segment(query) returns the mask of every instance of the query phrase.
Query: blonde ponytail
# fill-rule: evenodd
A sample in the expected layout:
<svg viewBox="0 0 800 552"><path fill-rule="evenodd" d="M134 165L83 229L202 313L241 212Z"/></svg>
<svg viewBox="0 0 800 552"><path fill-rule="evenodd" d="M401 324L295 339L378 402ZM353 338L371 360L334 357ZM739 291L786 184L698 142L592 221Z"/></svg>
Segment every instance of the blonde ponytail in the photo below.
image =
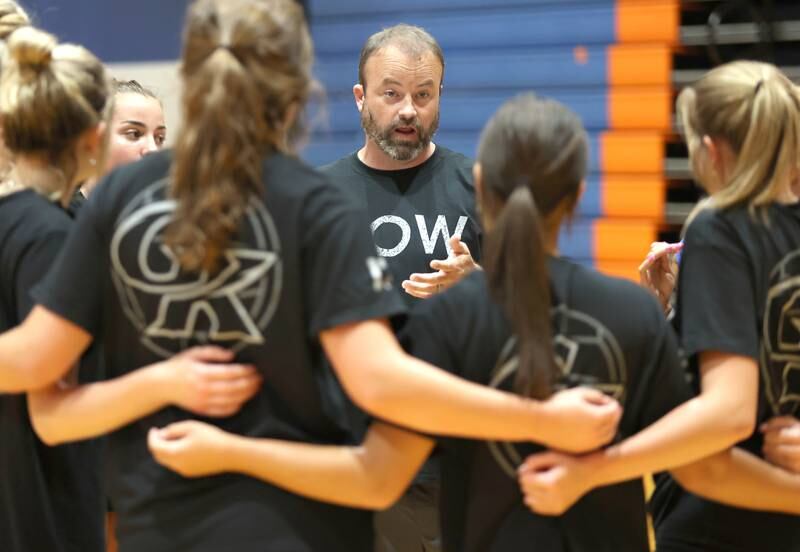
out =
<svg viewBox="0 0 800 552"><path fill-rule="evenodd" d="M702 180L705 176L696 162L704 136L722 140L730 147L735 156L735 161L721 189L707 201L701 203L690 217L690 221L698 210L706 208L724 209L736 205L745 204L754 216L760 208L787 197L800 165L800 97L794 84L775 67L769 64L749 61L737 61L719 67L709 72L694 85L681 93L676 104L696 175Z"/></svg>

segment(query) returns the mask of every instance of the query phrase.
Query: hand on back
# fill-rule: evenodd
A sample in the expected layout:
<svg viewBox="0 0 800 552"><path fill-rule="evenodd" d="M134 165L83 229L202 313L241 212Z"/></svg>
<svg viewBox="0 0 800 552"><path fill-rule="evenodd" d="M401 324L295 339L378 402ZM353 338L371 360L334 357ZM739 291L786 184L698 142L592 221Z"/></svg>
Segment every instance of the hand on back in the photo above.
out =
<svg viewBox="0 0 800 552"><path fill-rule="evenodd" d="M760 430L764 435L763 453L766 459L773 464L795 473L800 473L800 420L791 416L774 417L761 426Z"/></svg>
<svg viewBox="0 0 800 552"><path fill-rule="evenodd" d="M211 417L225 417L233 415L251 398L258 392L262 379L254 367L242 364L233 363L234 353L215 346L201 346L189 349L155 366L162 373L163 387L160 391L167 393L169 402L195 414Z"/></svg>
<svg viewBox="0 0 800 552"><path fill-rule="evenodd" d="M546 401L541 403L546 422L541 429L543 433L541 442L551 448L567 452L584 452L596 449L609 443L616 434L618 424L622 414L622 409L618 402L599 391L584 387L577 387L556 393Z"/></svg>
<svg viewBox="0 0 800 552"><path fill-rule="evenodd" d="M191 420L171 424L162 429L152 428L148 434L148 447L158 463L186 477L196 477L212 475L225 471L225 460L227 448L227 441L231 435L212 425Z"/></svg>

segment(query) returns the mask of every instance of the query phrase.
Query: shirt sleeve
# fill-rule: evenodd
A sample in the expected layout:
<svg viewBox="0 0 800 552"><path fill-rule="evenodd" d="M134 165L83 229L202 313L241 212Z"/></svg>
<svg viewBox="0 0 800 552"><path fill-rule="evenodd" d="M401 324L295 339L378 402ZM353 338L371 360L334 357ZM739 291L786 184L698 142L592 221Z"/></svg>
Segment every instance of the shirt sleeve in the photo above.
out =
<svg viewBox="0 0 800 552"><path fill-rule="evenodd" d="M76 324L95 337L98 333L101 323L101 306L104 287L104 275L108 275L108 269L104 262L106 248L98 232L96 222L96 210L100 193L99 189L83 208L52 268L46 277L34 288L32 293L35 301L52 312Z"/></svg>
<svg viewBox="0 0 800 552"><path fill-rule="evenodd" d="M52 266L64 244L67 236L67 229L62 230L55 230L44 235L37 237L26 250L20 259L16 275L15 290L18 320L23 320L33 308L36 303L31 292L37 283L43 280Z"/></svg>
<svg viewBox="0 0 800 552"><path fill-rule="evenodd" d="M650 425L693 396L688 380L684 362L677 343L677 339L671 326L663 317L658 306L653 304L655 315L662 320L657 321L653 340L647 348L647 356L644 362L640 387L635 390L637 396L632 398L634 411L639 412L635 430L640 430Z"/></svg>
<svg viewBox="0 0 800 552"><path fill-rule="evenodd" d="M410 313L409 317L400 334L400 342L408 353L443 370L455 375L461 375L459 369L460 365L457 361L446 329L452 328L454 319L449 314L450 306L448 301L452 295L453 289L444 293L416 304Z"/></svg>
<svg viewBox="0 0 800 552"><path fill-rule="evenodd" d="M732 228L717 212L708 211L700 214L687 230L679 275L677 317L683 346L688 358L704 351L717 351L758 359L758 331L757 310L750 264Z"/></svg>
<svg viewBox="0 0 800 552"><path fill-rule="evenodd" d="M305 205L302 222L305 229L303 240L304 287L310 323L310 335L314 336L326 329L348 323L403 314L406 309L390 278L386 261L378 255L369 230L366 214L332 185L312 193Z"/></svg>

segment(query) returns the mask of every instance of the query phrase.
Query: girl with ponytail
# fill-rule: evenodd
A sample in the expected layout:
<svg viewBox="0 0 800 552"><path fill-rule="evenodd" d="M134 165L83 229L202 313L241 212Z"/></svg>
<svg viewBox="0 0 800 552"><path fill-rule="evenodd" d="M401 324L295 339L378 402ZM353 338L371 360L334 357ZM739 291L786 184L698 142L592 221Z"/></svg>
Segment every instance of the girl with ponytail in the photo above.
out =
<svg viewBox="0 0 800 552"><path fill-rule="evenodd" d="M106 426L170 404L180 404L204 415L229 415L259 387L251 369L243 369L240 379L202 362L229 360L230 354L220 350L192 350L176 362L163 362L141 371L141 375L107 386L87 383L100 377L101 353L94 348L81 358L84 347L72 342L73 334L46 327L8 353L17 363L16 370L0 371L0 431L4 443L0 450L0 548L4 551L100 552L105 550L103 520L106 507L101 484L100 443L93 440L53 447L71 438L83 439L101 434ZM0 329L12 335L36 304L36 289L62 249L73 223L65 208L80 184L97 176L104 163L106 122L113 106L113 92L101 62L83 47L58 43L53 36L24 25L9 35L5 43L0 81L0 114L5 146L10 158L0 190ZM59 344L59 338L80 348L70 359L61 358L62 349L43 365L31 366L36 350ZM10 2L0 2L0 33L6 33L12 22L25 22L24 12L11 13ZM123 405L116 398L121 389L133 396ZM83 282L73 282L76 291L86 294ZM77 409L70 407L81 396L85 406ZM196 387L216 385L216 389L199 391ZM63 380L48 387L56 377ZM29 397L18 392L31 390ZM161 386L154 394L153 383Z"/></svg>
<svg viewBox="0 0 800 552"><path fill-rule="evenodd" d="M619 417L619 405L596 390L565 390L544 401L464 381L403 353L386 318L405 309L385 274L385 264L377 257L364 213L326 179L294 157L291 147L311 85L312 47L301 9L293 0L195 0L188 9L182 62L184 127L178 131L175 150L156 152L111 173L94 191L52 268L32 293L36 304L21 324L0 336L0 389L40 391L30 394L35 430L50 444L107 433L107 488L116 511L119 548L122 552L233 551L358 552L372 550L371 517L365 510L331 505L235 474L189 481L159 466L146 448L149 429L183 422L195 415L215 418L216 427L247 437L336 445L352 442L341 398L328 382L321 356L324 350L354 401L376 416L424 431L491 439L534 440L572 451L587 451L611 439ZM68 150L46 149L47 159L62 162L62 188L41 187L63 200L91 167L100 166L98 121L109 95L105 84L57 110L44 101L24 113L59 130L73 115L92 132L67 142ZM51 383L62 378L93 340L103 345L106 381L67 389ZM75 60L63 65L76 73L51 90L74 92L86 83L106 80L100 66L90 72ZM29 136L13 128L21 146L43 149L42 135ZM19 75L53 75L44 59ZM55 64L76 48L55 47L51 58ZM2 116L7 137L15 120ZM540 386L545 398L546 384L535 379L524 385ZM160 433L153 432L154 451Z"/></svg>
<svg viewBox="0 0 800 552"><path fill-rule="evenodd" d="M624 408L617 435L623 439L645 430L690 396L679 363L675 338L656 301L647 292L629 282L607 277L558 256L557 236L575 208L585 179L588 153L586 135L577 116L559 103L525 94L506 102L483 129L474 174L486 236L484 271L475 272L448 291L419 305L403 333L411 353L468 381L553 403L567 398L561 389L583 385L582 392L600 391L620 401ZM442 449L442 514L444 549L449 552L513 551L531 548L544 551L613 552L648 550L643 484L637 473L588 494L567 510L544 512L561 517L532 513L527 506L539 506L536 495L524 502L517 474L526 456L548 446L546 439L533 437L531 444L512 438L461 439L450 437L437 440ZM192 421L175 424L150 434L150 447L159 462L191 477L228 471L248 475L316 499L358 507L385 508L400 495L436 442L432 439L376 420L360 447L329 447L241 437ZM716 445L693 444L668 456L666 468L714 451ZM770 498L787 508L788 492ZM403 426L403 417L391 420ZM692 435L703 432L695 425Z"/></svg>
<svg viewBox="0 0 800 552"><path fill-rule="evenodd" d="M658 472L682 455L685 463L715 449L724 451L700 463L690 464L658 478L653 504L658 551L800 551L800 501L796 475L789 472L797 462L797 452L792 458L793 438L787 428L798 427L800 384L797 374L795 309L800 246L800 206L796 197L800 154L800 97L795 86L774 65L741 61L719 66L681 93L677 103L695 177L710 195L692 213L685 228L674 320L688 359L689 375L698 394L647 431L605 451L579 459L553 453L529 460L524 483L530 503L539 511L557 511L591 488L649 471Z"/></svg>
<svg viewBox="0 0 800 552"><path fill-rule="evenodd" d="M730 455L764 458L788 469L800 465L800 454L780 454L783 428L800 428L800 379L794 377L796 359L793 312L797 287L794 282L800 270L795 260L800 250L800 205L797 200L797 184L800 167L800 94L792 82L775 67L766 63L738 61L713 69L679 96L678 107L695 177L710 195L687 220L678 285L675 322L703 397L716 381L745 393L742 403L726 408L724 414L736 413L747 421ZM761 550L800 551L800 511L791 516L730 507L692 494L669 478L661 479L655 502L659 550Z"/></svg>

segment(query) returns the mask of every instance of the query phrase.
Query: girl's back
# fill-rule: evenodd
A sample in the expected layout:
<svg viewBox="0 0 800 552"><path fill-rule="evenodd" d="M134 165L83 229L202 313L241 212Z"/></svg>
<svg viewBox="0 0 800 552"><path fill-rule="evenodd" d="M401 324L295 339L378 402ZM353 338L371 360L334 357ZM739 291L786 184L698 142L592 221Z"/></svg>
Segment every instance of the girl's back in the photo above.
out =
<svg viewBox="0 0 800 552"><path fill-rule="evenodd" d="M252 196L240 226L215 273L180 271L175 255L162 245L164 230L176 207L167 195L171 153L164 151L114 173L94 192L62 257L36 296L42 304L85 328L104 343L111 378L171 356L194 344L212 343L232 349L241 361L257 366L264 377L263 389L236 415L218 423L237 434L321 443L345 443L349 437L334 415L331 396L319 377L321 351L316 336L321 330L339 324L403 311L401 299L385 291L379 268L377 276L369 261L374 253L364 216L318 173L282 153L264 158L262 196ZM158 466L146 448L148 429L193 417L183 410L168 407L112 434L109 439L109 463L113 470L110 492L120 518L118 527L122 550L218 549L236 545L238 550L285 549L300 550L367 550L370 516L365 512L316 503L242 476L229 475L189 481ZM172 528L167 534L159 530L159 523L168 523Z"/></svg>
<svg viewBox="0 0 800 552"><path fill-rule="evenodd" d="M679 364L675 339L655 300L649 294L631 283L605 276L564 259L550 258L547 264L551 282L553 342L561 375L560 385L585 385L595 387L617 398L624 408L618 437L626 438L652 423L689 396ZM550 517L534 515L523 503L515 470L529 454L543 450L535 444L493 443L448 439L441 441L444 449L442 512L446 550L481 551L487 550L510 551L535 544L537 550L603 552L648 551L645 517L645 498L641 479L607 487L589 493L562 516ZM502 308L490 297L484 272L475 273L451 291L420 306L411 318L406 337L409 348L420 357L472 381L510 390L516 373L515 343L512 330Z"/></svg>
<svg viewBox="0 0 800 552"><path fill-rule="evenodd" d="M762 457L763 436L757 427L774 416L800 416L800 320L797 307L800 288L800 204L772 203L765 211L769 223L754 218L745 206L701 211L687 229L678 290L677 321L692 374L697 376L699 351L720 351L757 359L760 371L759 400L756 431L738 446ZM703 499L685 491L670 479L664 478L656 492L655 511L659 540L671 545L689 544L703 550L800 550L800 517L733 508Z"/></svg>

